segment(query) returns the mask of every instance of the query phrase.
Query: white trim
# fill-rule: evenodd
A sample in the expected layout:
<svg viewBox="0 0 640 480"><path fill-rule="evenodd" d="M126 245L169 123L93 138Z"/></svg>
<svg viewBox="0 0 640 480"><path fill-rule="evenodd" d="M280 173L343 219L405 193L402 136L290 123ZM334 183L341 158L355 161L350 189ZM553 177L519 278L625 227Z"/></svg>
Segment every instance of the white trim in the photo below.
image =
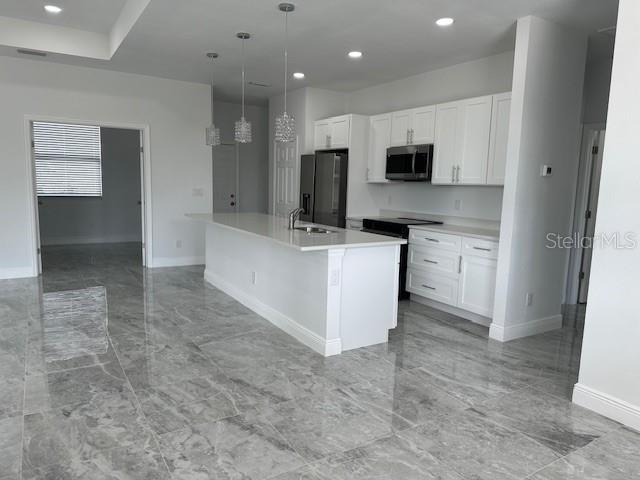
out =
<svg viewBox="0 0 640 480"><path fill-rule="evenodd" d="M25 278L38 276L33 274L33 270L32 267L20 267L16 268L4 268L0 269L0 280L10 279Z"/></svg>
<svg viewBox="0 0 640 480"><path fill-rule="evenodd" d="M499 325L491 322L489 336L490 338L501 342L505 342L524 337L540 334L549 331L561 328L563 319L561 314L555 315L517 324L505 326Z"/></svg>
<svg viewBox="0 0 640 480"><path fill-rule="evenodd" d="M24 114L25 149L27 162L27 187L30 216L29 223L30 229L29 233L32 255L31 276L39 276L39 259L37 250L39 246L37 197L35 187L35 169L31 141L31 122L35 121L67 123L90 125L94 125L106 128L119 128L143 131L143 141L144 171L142 172L144 185L142 195L144 195L144 215L142 215L141 222L145 222L143 229L144 235L143 241L145 245L145 259L144 263L147 268L153 267L153 245L151 170L150 130L148 124L135 124L123 122L107 122L97 119L92 120L31 114Z"/></svg>
<svg viewBox="0 0 640 480"><path fill-rule="evenodd" d="M153 268L170 267L186 266L201 265L205 264L205 256L189 256L187 257L159 257L154 259Z"/></svg>
<svg viewBox="0 0 640 480"><path fill-rule="evenodd" d="M342 351L341 339L337 338L329 340L323 338L301 325L291 318L270 306L245 293L222 278L206 269L204 275L205 280L214 286L232 297L279 328L295 338L305 345L324 356L330 356L340 354Z"/></svg>
<svg viewBox="0 0 640 480"><path fill-rule="evenodd" d="M579 383L574 386L573 395L573 402L583 407L619 422L633 429L640 431L640 406L633 405L627 402L591 388Z"/></svg>
<svg viewBox="0 0 640 480"><path fill-rule="evenodd" d="M413 294L410 295L410 300L424 305L432 307L437 309L460 317L475 323L488 327L490 326L492 319L488 317L485 317L475 313L452 306L433 300Z"/></svg>

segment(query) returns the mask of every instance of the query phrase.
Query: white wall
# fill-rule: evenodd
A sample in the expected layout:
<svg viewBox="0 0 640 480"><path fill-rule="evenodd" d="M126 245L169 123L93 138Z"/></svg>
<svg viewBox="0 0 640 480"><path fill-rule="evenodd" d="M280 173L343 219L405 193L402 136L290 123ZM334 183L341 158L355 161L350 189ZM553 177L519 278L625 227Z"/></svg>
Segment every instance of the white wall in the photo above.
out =
<svg viewBox="0 0 640 480"><path fill-rule="evenodd" d="M141 198L140 167L140 131L127 129L101 128L102 164L102 197L39 197L39 218L41 245L122 242L142 242L141 208L138 202Z"/></svg>
<svg viewBox="0 0 640 480"><path fill-rule="evenodd" d="M268 203L268 184L267 180L269 168L268 143L268 106L245 105L245 116L252 125L252 142L247 144L240 144L238 148L239 176L238 206L240 212L266 212ZM234 143L234 129L235 121L239 120L241 115L241 104L222 102L215 102L214 108L216 126L220 127L222 142L227 143ZM224 180L235 181L235 176ZM216 149L213 149L214 161L215 162Z"/></svg>
<svg viewBox="0 0 640 480"><path fill-rule="evenodd" d="M490 332L491 337L502 341L559 327L561 323L561 307L569 249L546 249L548 232L569 235L577 174L586 42L585 36L534 16L518 19L506 175L504 191L494 316ZM553 176L540 177L540 169L543 164L552 165ZM525 297L528 292L533 294L532 306L525 306Z"/></svg>
<svg viewBox="0 0 640 480"><path fill-rule="evenodd" d="M32 261L31 233L27 168L27 147L25 127L25 115L48 116L102 123L148 124L150 131L151 176L153 203L153 266L201 262L204 251L204 231L202 226L185 218L186 212L209 212L211 208L211 153L204 141L204 129L209 122L209 86L59 64L42 61L0 57L0 146L0 223L2 230L0 237L0 277L33 275L35 268ZM203 196L193 196L193 188L202 188ZM176 240L182 240L182 248L176 246Z"/></svg>
<svg viewBox="0 0 640 480"><path fill-rule="evenodd" d="M637 244L633 249L598 248L594 249L579 380L574 391L574 402L613 418L640 431L640 323L638 311L638 272L640 268L640 249ZM608 119L595 235L633 232L637 240L640 232L640 165L638 161L640 120L635 107L640 108L640 63L637 50L640 43L640 4L635 0L620 0Z"/></svg>

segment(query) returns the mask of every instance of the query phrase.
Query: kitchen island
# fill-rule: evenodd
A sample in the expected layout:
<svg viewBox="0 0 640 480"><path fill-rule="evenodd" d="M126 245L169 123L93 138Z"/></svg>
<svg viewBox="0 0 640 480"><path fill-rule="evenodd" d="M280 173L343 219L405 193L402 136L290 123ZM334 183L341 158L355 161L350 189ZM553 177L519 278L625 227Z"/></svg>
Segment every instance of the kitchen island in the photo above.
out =
<svg viewBox="0 0 640 480"><path fill-rule="evenodd" d="M396 326L400 246L407 240L327 226L331 233L310 233L288 229L287 219L259 213L234 213L230 214L188 214L189 218L206 223L206 258L205 279L212 284L320 354L327 356L338 354L345 350L387 342L388 330Z"/></svg>

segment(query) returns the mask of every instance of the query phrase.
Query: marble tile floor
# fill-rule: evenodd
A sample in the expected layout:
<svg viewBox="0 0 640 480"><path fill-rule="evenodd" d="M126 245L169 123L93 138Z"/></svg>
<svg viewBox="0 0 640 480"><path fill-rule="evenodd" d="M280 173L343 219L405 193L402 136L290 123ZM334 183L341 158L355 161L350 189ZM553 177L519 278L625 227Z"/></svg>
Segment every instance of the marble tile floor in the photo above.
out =
<svg viewBox="0 0 640 480"><path fill-rule="evenodd" d="M489 341L487 329L442 312L411 302L401 302L398 327L390 332L389 343L348 352L331 358L322 358L203 280L201 266L144 270L140 265L139 244L44 248L44 275L38 279L0 281L0 480L33 479L219 479L326 480L330 479L549 480L640 480L640 434L570 403L569 397L577 376L584 309L569 310L562 330L504 344Z"/></svg>

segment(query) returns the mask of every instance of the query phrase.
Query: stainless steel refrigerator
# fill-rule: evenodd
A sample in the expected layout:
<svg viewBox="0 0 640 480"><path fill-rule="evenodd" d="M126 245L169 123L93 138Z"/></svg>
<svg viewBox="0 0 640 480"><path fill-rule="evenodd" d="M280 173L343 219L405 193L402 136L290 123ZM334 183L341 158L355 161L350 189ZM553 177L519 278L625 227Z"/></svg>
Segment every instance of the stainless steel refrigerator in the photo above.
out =
<svg viewBox="0 0 640 480"><path fill-rule="evenodd" d="M314 223L344 228L346 223L347 176L348 172L348 155L346 151L339 152L316 152L316 154L301 156L300 207L305 210L300 216L301 220Z"/></svg>

